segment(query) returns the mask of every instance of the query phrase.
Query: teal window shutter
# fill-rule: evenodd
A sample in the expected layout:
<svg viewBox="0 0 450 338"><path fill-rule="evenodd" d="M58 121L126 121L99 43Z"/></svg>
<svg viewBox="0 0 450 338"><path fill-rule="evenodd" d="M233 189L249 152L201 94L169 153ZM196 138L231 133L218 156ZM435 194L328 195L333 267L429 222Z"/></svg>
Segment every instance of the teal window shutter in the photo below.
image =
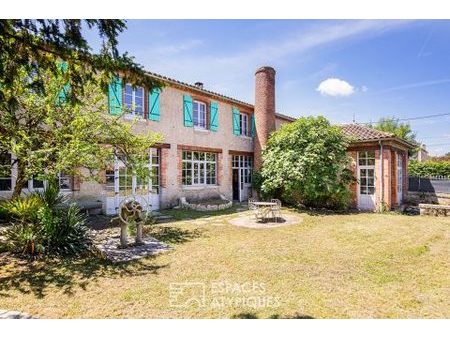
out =
<svg viewBox="0 0 450 338"><path fill-rule="evenodd" d="M217 131L218 129L218 103L216 102L211 102L210 105L210 130L213 131Z"/></svg>
<svg viewBox="0 0 450 338"><path fill-rule="evenodd" d="M156 121L160 121L160 94L161 90L159 88L156 88L152 89L148 96L148 100L149 114L148 116L149 120Z"/></svg>
<svg viewBox="0 0 450 338"><path fill-rule="evenodd" d="M254 137L255 135L255 117L254 113L252 114L251 115L251 125L250 129L251 137Z"/></svg>
<svg viewBox="0 0 450 338"><path fill-rule="evenodd" d="M61 90L58 95L58 100L57 100L59 105L61 105L65 103L66 101L66 99L70 89L70 84L65 84Z"/></svg>
<svg viewBox="0 0 450 338"><path fill-rule="evenodd" d="M193 127L193 102L192 97L188 95L184 95L183 98L183 110L184 126L189 127Z"/></svg>
<svg viewBox="0 0 450 338"><path fill-rule="evenodd" d="M116 76L115 75L112 79L108 89L108 95L109 113L112 115L118 115L122 114L122 81L120 77Z"/></svg>
<svg viewBox="0 0 450 338"><path fill-rule="evenodd" d="M236 135L240 135L240 110L234 107L232 109L233 128L233 134Z"/></svg>
<svg viewBox="0 0 450 338"><path fill-rule="evenodd" d="M66 102L68 93L69 93L70 89L70 84L66 83L68 84L65 84L58 94L57 103L59 105L61 105ZM62 62L59 62L59 68L64 74L68 69L68 63L64 61L60 61Z"/></svg>

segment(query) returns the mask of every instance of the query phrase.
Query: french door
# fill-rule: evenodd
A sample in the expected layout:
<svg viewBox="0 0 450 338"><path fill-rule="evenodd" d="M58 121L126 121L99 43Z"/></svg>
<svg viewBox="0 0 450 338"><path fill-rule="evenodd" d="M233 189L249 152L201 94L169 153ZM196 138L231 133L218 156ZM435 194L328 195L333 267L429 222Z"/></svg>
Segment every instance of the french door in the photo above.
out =
<svg viewBox="0 0 450 338"><path fill-rule="evenodd" d="M358 209L365 210L374 210L376 205L375 202L375 151L363 151L358 153Z"/></svg>
<svg viewBox="0 0 450 338"><path fill-rule="evenodd" d="M402 203L403 191L403 159L401 155L397 153L397 203L400 205Z"/></svg>

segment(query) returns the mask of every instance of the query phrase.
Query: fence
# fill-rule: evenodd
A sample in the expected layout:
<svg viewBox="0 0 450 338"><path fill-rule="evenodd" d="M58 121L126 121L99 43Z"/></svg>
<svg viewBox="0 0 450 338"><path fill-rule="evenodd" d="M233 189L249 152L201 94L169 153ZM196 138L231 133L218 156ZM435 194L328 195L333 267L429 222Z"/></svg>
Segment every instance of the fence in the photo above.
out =
<svg viewBox="0 0 450 338"><path fill-rule="evenodd" d="M409 186L408 191L418 192L445 193L450 193L450 177L445 176L427 177L413 177L409 176Z"/></svg>

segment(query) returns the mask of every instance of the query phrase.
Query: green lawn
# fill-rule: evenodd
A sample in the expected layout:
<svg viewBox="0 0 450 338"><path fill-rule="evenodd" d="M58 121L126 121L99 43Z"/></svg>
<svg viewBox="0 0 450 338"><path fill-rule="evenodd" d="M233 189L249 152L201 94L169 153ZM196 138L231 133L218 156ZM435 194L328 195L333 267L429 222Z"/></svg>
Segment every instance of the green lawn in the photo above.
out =
<svg viewBox="0 0 450 338"><path fill-rule="evenodd" d="M0 258L0 309L20 310L43 318L228 318L232 317L269 318L303 317L326 318L450 318L450 219L392 214L301 215L303 222L296 225L267 229L249 229L232 226L226 221L239 214L225 212L204 217L204 214L180 211L171 211L178 221L153 227L152 234L173 246L174 250L162 255L127 264L114 265L95 259L72 261L53 261L29 263L7 257ZM197 283L185 288L198 303L182 306L190 298L183 294L177 298L173 288L184 282Z"/></svg>

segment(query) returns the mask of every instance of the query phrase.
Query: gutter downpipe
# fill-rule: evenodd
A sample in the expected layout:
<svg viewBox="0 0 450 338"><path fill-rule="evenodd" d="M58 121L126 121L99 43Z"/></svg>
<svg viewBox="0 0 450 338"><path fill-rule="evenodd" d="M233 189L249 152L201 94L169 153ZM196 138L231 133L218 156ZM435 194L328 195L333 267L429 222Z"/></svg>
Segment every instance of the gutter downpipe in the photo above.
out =
<svg viewBox="0 0 450 338"><path fill-rule="evenodd" d="M381 188L380 186L381 196L381 200L380 211L383 211L384 205L384 174L383 153L383 145L381 140L379 140L380 150L380 169L381 173L380 178L380 182Z"/></svg>

